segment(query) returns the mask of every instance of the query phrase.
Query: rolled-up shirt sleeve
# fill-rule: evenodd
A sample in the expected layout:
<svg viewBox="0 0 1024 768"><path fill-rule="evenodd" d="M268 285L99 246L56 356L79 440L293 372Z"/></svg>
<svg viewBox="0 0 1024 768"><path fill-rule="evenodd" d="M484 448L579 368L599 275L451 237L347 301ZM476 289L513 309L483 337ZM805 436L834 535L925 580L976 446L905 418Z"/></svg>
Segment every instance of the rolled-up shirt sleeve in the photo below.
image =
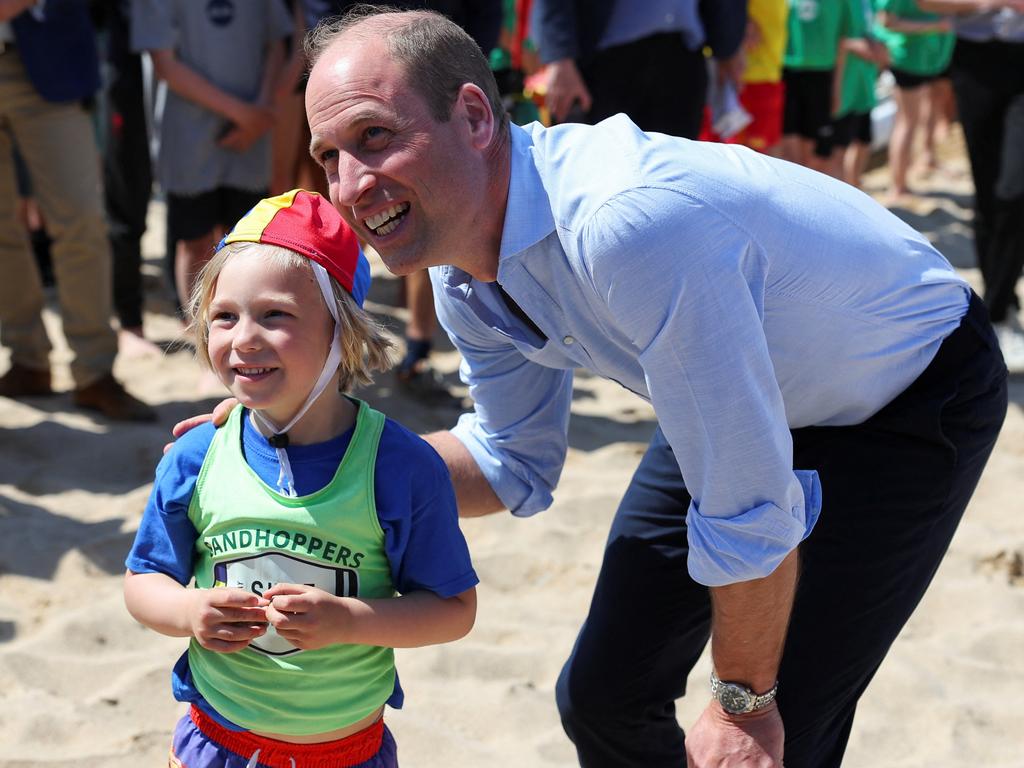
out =
<svg viewBox="0 0 1024 768"><path fill-rule="evenodd" d="M738 223L705 203L674 190L641 187L611 199L589 222L582 236L594 288L635 345L659 422L672 448L693 501L687 512L690 575L701 584L716 586L760 578L770 574L812 529L820 510L820 485L815 471L794 470L792 441L764 330L764 290L768 272L763 252Z"/></svg>
<svg viewBox="0 0 1024 768"><path fill-rule="evenodd" d="M572 388L572 371L547 368L527 360L513 345L483 323L466 307L457 300L437 300L438 320L462 356L460 375L474 401L474 411L463 415L451 431L467 448L499 499L516 516L529 516L549 507L567 453L567 434ZM446 289L433 274L435 297Z"/></svg>

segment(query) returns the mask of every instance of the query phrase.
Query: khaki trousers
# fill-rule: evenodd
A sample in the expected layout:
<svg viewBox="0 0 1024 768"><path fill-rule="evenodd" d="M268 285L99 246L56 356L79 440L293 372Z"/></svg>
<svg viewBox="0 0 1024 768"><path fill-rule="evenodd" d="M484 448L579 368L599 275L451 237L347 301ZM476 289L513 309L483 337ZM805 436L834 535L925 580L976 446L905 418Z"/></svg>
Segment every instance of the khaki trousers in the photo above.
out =
<svg viewBox="0 0 1024 768"><path fill-rule="evenodd" d="M16 144L28 167L37 200L53 240L52 253L64 333L73 354L71 371L76 387L84 386L111 372L117 348L116 336L111 325L111 260L103 207L97 148L90 119L78 103L50 103L41 98L29 80L15 47L0 53L0 342L11 350L12 362L37 370L48 369L51 346L42 322L44 295L39 272L28 244L26 232L17 217L16 179L12 158L12 142Z"/></svg>

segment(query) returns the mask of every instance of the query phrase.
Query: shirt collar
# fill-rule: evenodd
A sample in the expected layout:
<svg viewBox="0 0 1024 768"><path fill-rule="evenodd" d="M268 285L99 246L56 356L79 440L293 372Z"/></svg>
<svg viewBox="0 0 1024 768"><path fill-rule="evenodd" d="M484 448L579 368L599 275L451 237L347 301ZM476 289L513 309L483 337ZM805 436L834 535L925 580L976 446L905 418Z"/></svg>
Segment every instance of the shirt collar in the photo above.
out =
<svg viewBox="0 0 1024 768"><path fill-rule="evenodd" d="M499 277L515 263L517 255L542 240L556 229L548 197L535 162L534 143L535 134L545 129L539 124L533 123L524 128L514 124L510 125L511 142L510 179L499 256ZM466 286L472 282L471 276L459 268L446 264L438 269L449 287Z"/></svg>
<svg viewBox="0 0 1024 768"><path fill-rule="evenodd" d="M549 200L537 167L534 137L545 128L535 123L525 128L511 124L511 161L510 180L499 257L499 271L507 260L539 242L556 229Z"/></svg>

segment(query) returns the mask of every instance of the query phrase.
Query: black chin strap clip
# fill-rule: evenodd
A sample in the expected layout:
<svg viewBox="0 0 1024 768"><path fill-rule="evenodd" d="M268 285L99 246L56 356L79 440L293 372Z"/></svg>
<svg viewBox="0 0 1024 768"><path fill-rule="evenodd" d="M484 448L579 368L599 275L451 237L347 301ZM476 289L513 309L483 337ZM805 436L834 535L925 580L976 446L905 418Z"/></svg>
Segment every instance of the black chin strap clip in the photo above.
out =
<svg viewBox="0 0 1024 768"><path fill-rule="evenodd" d="M280 434L275 434L267 438L270 445L276 449L283 449L288 447L289 443L289 438L287 433L278 433Z"/></svg>

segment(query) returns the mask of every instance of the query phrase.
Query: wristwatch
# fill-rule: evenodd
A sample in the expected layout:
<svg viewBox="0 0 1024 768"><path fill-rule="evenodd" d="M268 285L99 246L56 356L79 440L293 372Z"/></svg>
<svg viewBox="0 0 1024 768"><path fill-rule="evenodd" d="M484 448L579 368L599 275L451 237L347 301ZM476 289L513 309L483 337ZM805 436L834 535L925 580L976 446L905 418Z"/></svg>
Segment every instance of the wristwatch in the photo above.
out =
<svg viewBox="0 0 1024 768"><path fill-rule="evenodd" d="M727 713L735 715L749 713L763 708L772 702L776 697L778 686L777 681L768 692L757 694L747 687L738 683L721 681L712 670L710 681L712 695Z"/></svg>

